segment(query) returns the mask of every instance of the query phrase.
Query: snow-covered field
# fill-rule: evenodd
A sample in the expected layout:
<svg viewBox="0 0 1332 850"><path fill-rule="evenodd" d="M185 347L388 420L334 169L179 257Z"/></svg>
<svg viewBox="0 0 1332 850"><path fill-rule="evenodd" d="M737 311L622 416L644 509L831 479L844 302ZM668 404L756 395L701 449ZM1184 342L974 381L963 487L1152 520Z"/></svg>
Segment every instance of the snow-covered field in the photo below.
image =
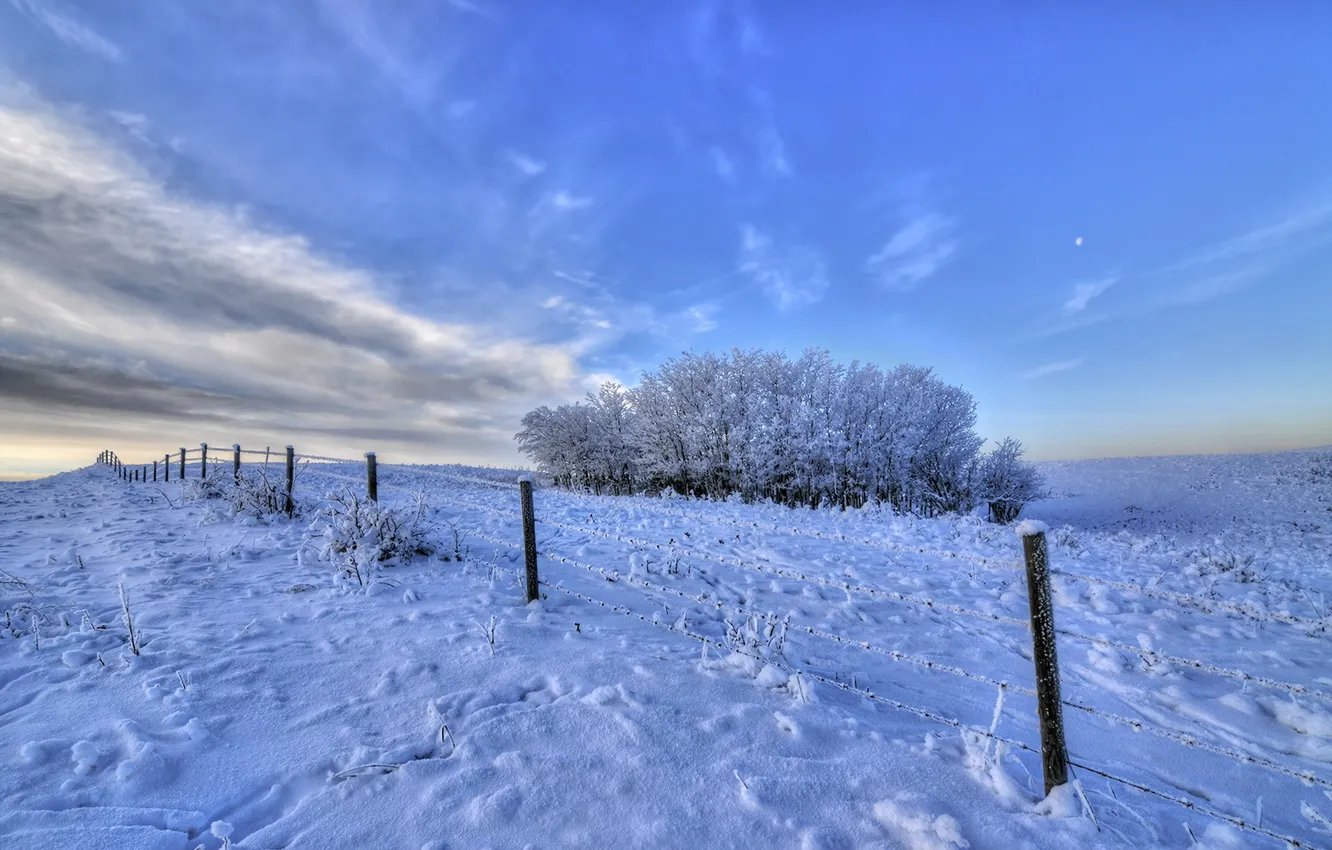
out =
<svg viewBox="0 0 1332 850"><path fill-rule="evenodd" d="M316 495L362 482L361 466L326 464L304 468L297 486L308 511L295 521L237 516L220 500L183 500L179 484L125 484L103 466L0 487L0 601L8 613L0 648L0 848L465 848L537 846L887 848L1282 847L1272 832L1311 847L1332 847L1332 459L1298 453L1047 464L1053 497L1025 513L1049 523L1067 736L1077 785L1042 801L1026 589L1014 531L969 518L905 519L883 512L793 511L772 506L587 496L537 489L543 600L523 604L517 486L504 471L379 465L381 503L403 505L425 491L435 555L371 570L368 588L338 574L308 533ZM123 586L142 652L132 653L119 590Z"/></svg>

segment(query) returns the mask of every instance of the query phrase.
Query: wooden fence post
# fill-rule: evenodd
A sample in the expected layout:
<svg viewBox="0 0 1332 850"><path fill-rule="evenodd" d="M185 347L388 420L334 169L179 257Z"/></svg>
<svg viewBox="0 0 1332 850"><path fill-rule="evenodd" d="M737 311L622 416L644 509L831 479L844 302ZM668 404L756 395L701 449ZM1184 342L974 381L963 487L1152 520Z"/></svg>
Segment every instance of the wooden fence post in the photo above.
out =
<svg viewBox="0 0 1332 850"><path fill-rule="evenodd" d="M170 479L169 468L170 470L170 454L169 452L164 455L163 467L164 481L169 483Z"/></svg>
<svg viewBox="0 0 1332 850"><path fill-rule="evenodd" d="M526 596L528 604L539 598L539 583L534 511L531 480L527 475L519 478L526 574Z"/></svg>
<svg viewBox="0 0 1332 850"><path fill-rule="evenodd" d="M153 462L153 467L152 480L155 484L157 482L158 474L158 463L155 459Z"/></svg>
<svg viewBox="0 0 1332 850"><path fill-rule="evenodd" d="M367 490L368 498L372 501L377 502L377 465L375 452L369 452L365 454L367 469Z"/></svg>
<svg viewBox="0 0 1332 850"><path fill-rule="evenodd" d="M1056 787L1068 782L1068 757L1064 733L1055 630L1044 523L1026 521L1018 524L1017 531L1022 540L1026 566L1036 679L1045 791L1047 795Z"/></svg>
<svg viewBox="0 0 1332 850"><path fill-rule="evenodd" d="M183 482L186 477L186 455L187 451L185 447L180 447L179 450L180 454L179 479Z"/></svg>
<svg viewBox="0 0 1332 850"><path fill-rule="evenodd" d="M240 482L241 448L239 444L233 444L233 475L236 486L239 486Z"/></svg>
<svg viewBox="0 0 1332 850"><path fill-rule="evenodd" d="M200 476L201 480L206 479L206 470L208 447L206 443L201 443L201 474Z"/></svg>
<svg viewBox="0 0 1332 850"><path fill-rule="evenodd" d="M294 470L295 462L294 447L289 444L286 448L286 483L285 506L286 512L289 518L294 514L294 499L293 495L294 487Z"/></svg>

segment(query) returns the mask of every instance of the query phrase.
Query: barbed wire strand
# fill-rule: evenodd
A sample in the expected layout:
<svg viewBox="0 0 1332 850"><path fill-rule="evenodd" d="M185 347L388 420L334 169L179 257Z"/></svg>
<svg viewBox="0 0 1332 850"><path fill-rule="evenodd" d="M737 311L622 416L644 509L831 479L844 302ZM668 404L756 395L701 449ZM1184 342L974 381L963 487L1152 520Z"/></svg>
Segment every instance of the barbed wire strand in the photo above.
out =
<svg viewBox="0 0 1332 850"><path fill-rule="evenodd" d="M1259 756L1254 756L1202 740L1197 737L1105 711L1077 701L1064 699L1061 704L1139 732L1144 731L1181 745L1196 748L1245 764L1250 764L1285 776L1332 789L1332 781L1325 780L1310 772L1296 770ZM969 679L1034 697L1038 696L1036 690L971 672L964 669L876 646L867 641L854 640L812 627L786 622L786 627L823 639L855 647L899 661ZM725 603L705 596L692 594L577 560L552 551L543 551L544 557L600 575L611 581L622 581L745 617L758 616L770 623L783 622L768 615ZM477 534L491 542L507 542L481 534Z"/></svg>
<svg viewBox="0 0 1332 850"><path fill-rule="evenodd" d="M1212 613L1215 608L1259 621L1275 621L1312 628L1325 628L1327 621L1304 617L1283 611L1267 611L1252 605L1217 599L1207 599L1161 588L1154 588L1058 569L1051 571L1051 575L1089 584L1111 587L1122 591L1140 593L1147 596L1168 600L1202 609L1206 613Z"/></svg>
<svg viewBox="0 0 1332 850"><path fill-rule="evenodd" d="M1198 804L1188 799L1171 795L1142 784L1128 780L1082 763L1070 760L1068 765L1101 777L1105 779L1148 794L1190 810L1226 823L1239 829L1256 833L1286 843L1289 847L1312 850L1316 850L1315 845L1268 829L1257 824L1251 824L1242 818L1224 813Z"/></svg>
<svg viewBox="0 0 1332 850"><path fill-rule="evenodd" d="M1022 567L1019 559L991 558L965 553L898 544L878 539L854 537L841 532L826 532L819 530L741 520L652 504L648 502L634 507L648 512L675 516L702 522L714 522L738 528L760 530L824 540L830 540L908 554L928 555L944 559L968 561L994 570L1009 570ZM1214 608L1262 622L1274 621L1311 628L1326 628L1327 621L1300 616L1282 611L1267 611L1250 605L1222 600L1207 600L1187 594L1108 579L1061 569L1051 572L1071 580L1111 587L1126 592L1133 592L1199 608L1210 614ZM562 491L562 494L584 499L601 499L595 495Z"/></svg>
<svg viewBox="0 0 1332 850"><path fill-rule="evenodd" d="M766 659L740 652L796 676L802 676L908 713L961 730L968 731L1027 752L1040 756L1040 750L1017 740L998 735L979 727L972 727L952 718L876 694L870 691L806 670L795 668L776 659ZM1249 823L1243 819L1198 804L1188 799L1171 795L1078 762L1069 761L1070 765L1123 785L1149 794L1184 808L1244 830L1282 841L1295 848L1312 848L1312 845L1286 835ZM739 652L737 648L674 626L667 626L623 606L617 606L562 586L539 580L539 585L547 587L654 626L714 647L723 652Z"/></svg>
<svg viewBox="0 0 1332 850"><path fill-rule="evenodd" d="M347 459L305 454L297 454L296 458L317 462L335 464L365 464L366 460L363 456L361 459Z"/></svg>
<svg viewBox="0 0 1332 850"><path fill-rule="evenodd" d="M1314 696L1332 701L1332 694L1320 689L1255 674L1243 670L1222 667L1203 661L1150 650L1065 629L1056 629L1057 633L1072 639L1081 640L1106 648L1112 648L1135 654L1150 662L1162 660L1178 665L1295 694ZM1029 628L1029 621L939 603L921 597L857 585L816 576L805 575L793 570L748 563L675 544L678 550L689 555L744 569L751 569L867 595L883 596L950 612L1002 622ZM539 518L537 522L573 532L613 539L628 545L654 548L660 551L668 551L667 545Z"/></svg>
<svg viewBox="0 0 1332 850"><path fill-rule="evenodd" d="M1253 674L1243 670L1219 667L1206 662L1139 647L1062 628L1056 628L1056 634L1073 639L1084 641L1103 648L1109 648L1137 655L1150 663L1161 661L1255 684L1296 694L1313 696L1332 701L1332 694L1316 688Z"/></svg>

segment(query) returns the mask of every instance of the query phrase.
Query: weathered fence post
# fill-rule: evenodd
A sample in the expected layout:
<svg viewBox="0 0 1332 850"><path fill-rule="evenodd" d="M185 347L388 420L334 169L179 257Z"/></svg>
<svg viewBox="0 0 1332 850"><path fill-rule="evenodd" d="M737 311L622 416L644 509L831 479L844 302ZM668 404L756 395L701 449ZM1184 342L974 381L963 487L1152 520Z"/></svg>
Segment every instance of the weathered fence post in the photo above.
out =
<svg viewBox="0 0 1332 850"><path fill-rule="evenodd" d="M163 469L164 481L169 483L170 479L169 468L170 470L170 453L164 454Z"/></svg>
<svg viewBox="0 0 1332 850"><path fill-rule="evenodd" d="M1024 521L1015 529L1022 540L1026 566L1036 679L1045 791L1047 795L1056 787L1068 782L1068 757L1064 733L1056 641L1045 532L1047 528L1043 522Z"/></svg>
<svg viewBox="0 0 1332 850"><path fill-rule="evenodd" d="M201 474L200 476L201 480L206 478L206 469L208 449L208 445L205 443L201 443Z"/></svg>
<svg viewBox="0 0 1332 850"><path fill-rule="evenodd" d="M239 444L233 444L233 475L236 486L239 486L240 482L241 448Z"/></svg>
<svg viewBox="0 0 1332 850"><path fill-rule="evenodd" d="M534 511L531 479L525 475L519 478L526 574L526 596L529 603L539 598L539 583Z"/></svg>
<svg viewBox="0 0 1332 850"><path fill-rule="evenodd" d="M372 502L377 502L377 469L376 454L368 451L365 455L367 467L367 491L368 497Z"/></svg>
<svg viewBox="0 0 1332 850"><path fill-rule="evenodd" d="M285 505L286 512L290 518L294 512L294 499L293 495L294 487L294 470L295 462L294 447L289 444L286 448L286 482Z"/></svg>
<svg viewBox="0 0 1332 850"><path fill-rule="evenodd" d="M158 474L158 463L155 459L153 462L153 467L152 480L155 484L157 482Z"/></svg>
<svg viewBox="0 0 1332 850"><path fill-rule="evenodd" d="M185 447L180 447L179 451L180 453L179 479L183 482L186 477L186 455L187 451Z"/></svg>

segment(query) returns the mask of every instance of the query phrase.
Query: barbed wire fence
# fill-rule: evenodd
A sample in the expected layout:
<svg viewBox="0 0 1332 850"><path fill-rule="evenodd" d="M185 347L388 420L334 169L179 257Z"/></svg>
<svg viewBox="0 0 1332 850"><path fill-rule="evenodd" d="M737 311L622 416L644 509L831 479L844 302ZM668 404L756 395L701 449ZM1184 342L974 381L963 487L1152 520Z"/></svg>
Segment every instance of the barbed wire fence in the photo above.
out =
<svg viewBox="0 0 1332 850"><path fill-rule="evenodd" d="M930 598L812 574L782 566L724 555L671 540L669 544L535 516L529 483L520 486L520 511L513 511L453 496L450 505L522 523L524 542L519 543L475 529L468 532L478 539L523 553L526 571L508 570L531 601L543 588L633 619L729 655L736 653L789 674L798 685L801 679L821 683L870 702L1040 757L1046 768L1046 792L1051 792L1052 751L1055 771L1074 769L1099 777L1111 785L1128 788L1236 828L1302 850L1316 845L1262 825L1261 814L1254 820L1220 810L1200 799L1166 791L1069 757L1063 738L1062 719L1050 730L1044 722L1049 711L1059 719L1064 708L1122 727L1322 789L1332 799L1332 780L1190 734L1099 709L1085 700L1060 697L1057 664L1051 644L1046 670L1036 646L1036 688L1001 679L784 618L740 602L726 602L704 593L694 594L634 575L588 563L536 542L536 524L562 532L612 540L631 547L651 549L926 610L941 615L971 618L1039 633L1043 628L1058 636L1139 657L1150 664L1167 663L1291 694L1332 701L1332 692L1054 626L1052 606L1033 605L1030 620L983 611ZM711 637L690 629L684 617L671 624L540 576L537 558L571 567L613 584L673 598L727 615L795 632L926 671L980 683L999 692L990 728L967 724L944 713L879 694L867 687L793 663L781 655L763 654L739 641ZM230 457L203 444L197 449L181 448L154 461L126 465L113 450L102 451L97 460L127 482L208 479L210 460L215 476L229 471L239 487L243 458L264 457L263 466L279 458L286 469L284 497L288 516L293 512L296 468L314 469L320 478L346 488L363 486L369 498L377 501L381 468L373 452L359 460L297 453L288 445L282 453L231 446ZM1326 621L1062 570L1050 570L1046 563L1041 580L1048 599L1050 574L1190 606L1208 613L1222 611L1265 622L1280 622L1322 632ZM898 545L885 541L787 526L744 521L654 505L655 512L756 530L796 535L911 554L953 558L1011 572L1016 562ZM996 732L1006 693L1038 700L1043 744L1038 747ZM387 471L445 486L472 485L512 494L513 483L412 464L393 464ZM1023 538L1038 538L1025 558L1033 599L1039 593L1029 552L1034 547L1045 560L1045 528L1035 528ZM345 472L345 465L365 465L365 478ZM411 495L413 488L393 481L387 489ZM1053 675L1053 691L1045 679Z"/></svg>

